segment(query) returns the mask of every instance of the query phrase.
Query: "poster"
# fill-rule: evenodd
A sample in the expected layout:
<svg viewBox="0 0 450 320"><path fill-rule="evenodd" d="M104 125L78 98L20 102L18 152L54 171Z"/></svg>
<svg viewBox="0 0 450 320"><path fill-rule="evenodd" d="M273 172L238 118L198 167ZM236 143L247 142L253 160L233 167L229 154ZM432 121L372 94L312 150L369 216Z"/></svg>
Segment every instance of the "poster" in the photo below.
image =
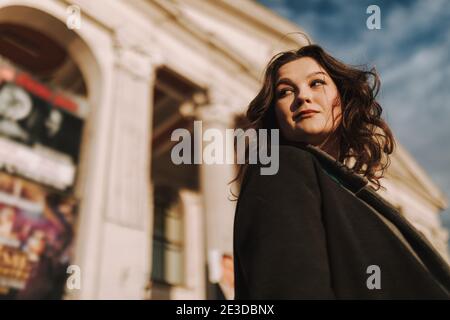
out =
<svg viewBox="0 0 450 320"><path fill-rule="evenodd" d="M78 161L83 121L72 113L62 108L58 107L34 93L29 91L24 87L12 82L0 82L0 134L13 140L27 145L32 147L37 144L44 146L58 153L69 156L75 165Z"/></svg>
<svg viewBox="0 0 450 320"><path fill-rule="evenodd" d="M77 201L73 197L60 194L34 183L0 171L0 298L13 299L58 299L62 297L67 275L66 271L70 261L72 242L74 235L74 224L76 216Z"/></svg>
<svg viewBox="0 0 450 320"><path fill-rule="evenodd" d="M16 174L63 191L73 188L79 156L81 137L83 125L82 110L86 110L80 107L84 105L74 97L70 98L43 85L24 72L19 72L11 67L0 65L0 169Z"/></svg>

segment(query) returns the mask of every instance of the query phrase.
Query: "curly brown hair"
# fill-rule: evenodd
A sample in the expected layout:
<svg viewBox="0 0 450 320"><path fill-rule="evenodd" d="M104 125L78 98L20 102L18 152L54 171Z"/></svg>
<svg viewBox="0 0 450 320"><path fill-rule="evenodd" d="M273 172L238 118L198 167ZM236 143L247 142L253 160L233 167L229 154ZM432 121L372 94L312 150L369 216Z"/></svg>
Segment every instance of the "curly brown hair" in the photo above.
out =
<svg viewBox="0 0 450 320"><path fill-rule="evenodd" d="M389 156L394 150L395 141L392 133L386 122L381 118L382 108L375 98L380 90L380 80L375 68L369 69L348 65L336 59L326 52L319 45L307 45L299 49L279 53L272 58L266 67L262 87L256 96L250 103L246 114L247 122L243 129L270 129L279 128L275 114L275 107L276 95L275 86L277 79L278 70L285 64L303 57L313 58L319 65L325 69L336 85L339 93L338 98L342 108L342 118L334 134L339 135L339 156L336 160L342 163L352 158L353 164L349 169L358 174L362 175L375 185L378 190L381 186L379 180L383 175L390 162ZM232 182L242 180L247 164L240 165L237 176Z"/></svg>

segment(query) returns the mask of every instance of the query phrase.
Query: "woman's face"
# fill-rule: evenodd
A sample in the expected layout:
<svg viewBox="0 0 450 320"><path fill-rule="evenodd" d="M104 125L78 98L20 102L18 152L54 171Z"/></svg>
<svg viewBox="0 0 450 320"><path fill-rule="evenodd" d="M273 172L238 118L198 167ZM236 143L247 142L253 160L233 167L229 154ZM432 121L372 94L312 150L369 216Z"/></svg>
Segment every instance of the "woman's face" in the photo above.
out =
<svg viewBox="0 0 450 320"><path fill-rule="evenodd" d="M325 70L312 58L308 57L303 57L287 63L280 67L278 71L275 93L275 113L282 133L286 140L309 143L315 145L320 145L326 138L331 133L336 129L339 124L341 117L341 107L340 103L336 103L340 97L336 85Z"/></svg>

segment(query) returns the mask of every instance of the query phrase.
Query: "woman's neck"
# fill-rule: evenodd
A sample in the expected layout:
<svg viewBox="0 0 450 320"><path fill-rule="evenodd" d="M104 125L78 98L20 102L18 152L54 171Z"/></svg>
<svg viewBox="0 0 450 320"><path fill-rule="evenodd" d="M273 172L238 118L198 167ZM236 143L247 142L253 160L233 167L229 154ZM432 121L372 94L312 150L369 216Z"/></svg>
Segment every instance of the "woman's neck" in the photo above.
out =
<svg viewBox="0 0 450 320"><path fill-rule="evenodd" d="M327 139L321 144L317 146L319 147L319 148L333 157L337 160L339 160L340 154L340 140L338 136L339 135L334 135Z"/></svg>
<svg viewBox="0 0 450 320"><path fill-rule="evenodd" d="M333 135L321 143L315 143L296 141L288 140L283 137L280 138L280 144L288 144L296 146L303 148L308 144L317 146L319 148L337 160L339 160L340 152L340 139L335 135Z"/></svg>

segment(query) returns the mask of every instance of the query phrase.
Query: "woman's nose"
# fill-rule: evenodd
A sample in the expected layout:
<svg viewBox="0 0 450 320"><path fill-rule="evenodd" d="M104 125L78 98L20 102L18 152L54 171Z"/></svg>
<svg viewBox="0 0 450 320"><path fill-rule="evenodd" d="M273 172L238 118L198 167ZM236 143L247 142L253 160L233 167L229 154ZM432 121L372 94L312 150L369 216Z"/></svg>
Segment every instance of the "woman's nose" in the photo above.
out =
<svg viewBox="0 0 450 320"><path fill-rule="evenodd" d="M297 99L299 100L299 105L303 105L305 103L310 103L311 101L311 92L307 89L301 89L297 95Z"/></svg>

